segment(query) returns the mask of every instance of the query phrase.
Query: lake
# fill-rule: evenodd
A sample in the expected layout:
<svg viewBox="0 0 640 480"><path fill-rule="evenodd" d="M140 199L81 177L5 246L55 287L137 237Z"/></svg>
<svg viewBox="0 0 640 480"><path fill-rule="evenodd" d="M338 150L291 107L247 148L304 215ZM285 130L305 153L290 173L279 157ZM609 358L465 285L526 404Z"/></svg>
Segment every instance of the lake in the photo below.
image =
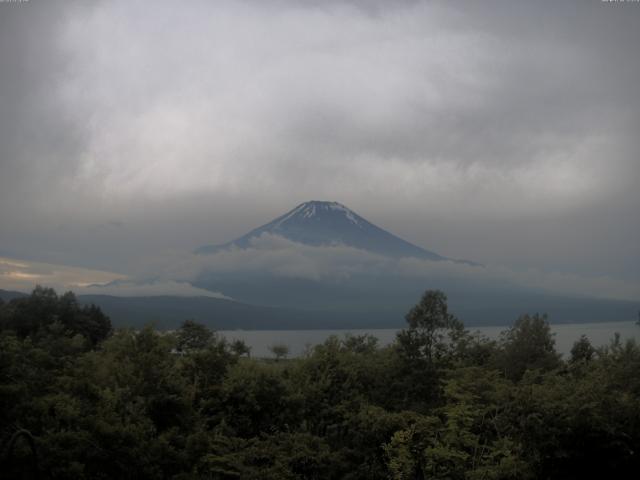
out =
<svg viewBox="0 0 640 480"><path fill-rule="evenodd" d="M370 334L378 338L381 345L387 345L395 339L398 329L356 329L352 330L247 330L219 331L228 340L242 339L251 349L251 355L257 357L272 357L269 347L275 344L283 344L288 346L290 350L290 356L300 356L308 347L323 343L329 336L334 335L341 337L347 334L357 335ZM586 335L594 346L602 346L608 344L616 332L620 334L623 341L632 338L640 339L640 327L632 322L617 322L562 324L550 326L555 336L557 351L565 355L569 353L575 341L582 335ZM500 333L508 327L502 326L470 327L471 332L478 331L490 338L497 339Z"/></svg>

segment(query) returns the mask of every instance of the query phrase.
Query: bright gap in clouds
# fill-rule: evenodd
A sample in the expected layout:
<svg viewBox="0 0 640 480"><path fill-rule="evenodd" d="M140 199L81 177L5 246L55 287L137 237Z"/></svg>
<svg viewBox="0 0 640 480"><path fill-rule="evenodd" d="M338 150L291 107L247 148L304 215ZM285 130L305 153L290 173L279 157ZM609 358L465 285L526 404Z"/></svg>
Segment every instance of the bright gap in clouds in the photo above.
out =
<svg viewBox="0 0 640 480"><path fill-rule="evenodd" d="M217 298L230 298L218 293L194 287L188 283L171 280L155 280L140 282L133 281L125 276L110 272L38 262L26 261L21 261L0 257L0 289L16 291L28 293L37 285L54 288L60 293L70 290L77 294L90 294L124 296L156 296L163 295L186 296L205 296Z"/></svg>

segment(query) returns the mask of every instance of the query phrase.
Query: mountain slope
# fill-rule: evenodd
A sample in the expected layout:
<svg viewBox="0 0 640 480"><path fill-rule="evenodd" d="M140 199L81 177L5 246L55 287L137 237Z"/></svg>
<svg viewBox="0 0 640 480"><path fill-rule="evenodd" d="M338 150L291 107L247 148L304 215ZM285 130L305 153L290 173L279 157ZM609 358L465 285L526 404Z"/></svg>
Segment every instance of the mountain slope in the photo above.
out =
<svg viewBox="0 0 640 480"><path fill-rule="evenodd" d="M417 300L422 292L419 287L404 285L405 294L400 296L385 296L379 304L374 300L380 297L380 291L374 288L372 292L361 292L360 301L369 308L358 308L356 304L348 304L353 292L341 292L346 297L338 297L335 292L325 291L320 294L321 299L332 299L324 309L318 304L306 302L296 306L280 307L243 303L209 297L156 296L152 297L121 297L106 295L77 295L80 304L97 304L111 319L115 327L128 327L139 328L149 323L163 329L175 329L186 319L193 319L217 330L240 329L252 330L369 328L401 328L405 326L404 315ZM493 291L476 292L460 291L447 288L450 310L463 320L468 327L487 325L510 325L521 313L538 311L548 313L553 324L617 321L634 321L638 310L638 302L562 297L551 295ZM0 290L0 296L4 301L29 296L25 293ZM307 285L307 292L317 292L318 285ZM289 291L296 287L294 281L283 289Z"/></svg>
<svg viewBox="0 0 640 480"><path fill-rule="evenodd" d="M0 297L3 301L7 302L16 298L23 298L28 296L28 294L21 292L16 291L12 291L0 289Z"/></svg>
<svg viewBox="0 0 640 480"><path fill-rule="evenodd" d="M336 202L310 201L301 204L285 214L233 241L220 245L211 245L198 248L195 252L203 254L212 253L231 247L248 248L253 240L264 233L281 236L295 242L313 246L334 245L342 244L359 249L390 257L413 257L431 260L450 260L445 257L412 244L374 225L343 205Z"/></svg>
<svg viewBox="0 0 640 480"><path fill-rule="evenodd" d="M404 315L426 289L439 289L448 293L452 311L459 313L468 325L506 324L515 320L520 314L537 311L550 313L554 323L632 320L637 310L637 302L566 296L523 285L514 280L476 264L477 268L467 271L449 263L420 265L420 269L412 270L413 262L382 262L383 268L346 264L345 275L333 259L326 259L334 254L328 251L308 258L303 255L276 259L282 263L249 263L236 271L225 269L204 269L192 283L195 287L222 292L242 303L319 313L323 325L338 324L344 327L356 325L400 326ZM310 201L302 204L287 213L233 241L217 246L207 246L197 249L199 253L212 253L232 247L243 249L250 247L255 239L264 234L278 235L298 243L313 246L335 245L342 244L390 258L416 257L433 261L452 260L412 244L372 224L343 205L335 202ZM314 323L310 316L301 323Z"/></svg>
<svg viewBox="0 0 640 480"><path fill-rule="evenodd" d="M354 327L374 327L390 325L388 321L372 322L367 315L348 315L329 316L326 312L255 305L209 297L154 296L150 297L121 297L106 295L78 295L79 302L86 305L94 304L100 307L110 318L115 327L130 327L139 328L150 323L161 329L176 329L185 319L192 319L217 330L236 329L262 330L267 329L314 329Z"/></svg>

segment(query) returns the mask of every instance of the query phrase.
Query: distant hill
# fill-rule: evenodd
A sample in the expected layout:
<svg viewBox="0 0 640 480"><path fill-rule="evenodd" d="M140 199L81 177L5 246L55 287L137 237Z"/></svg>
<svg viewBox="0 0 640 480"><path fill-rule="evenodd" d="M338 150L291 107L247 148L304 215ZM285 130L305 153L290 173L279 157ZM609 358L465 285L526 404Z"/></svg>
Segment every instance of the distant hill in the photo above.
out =
<svg viewBox="0 0 640 480"><path fill-rule="evenodd" d="M353 292L344 294L342 300L333 305L307 303L308 307L279 307L256 305L209 297L157 296L141 297L120 297L105 295L79 295L78 300L84 304L96 304L109 316L116 327L140 327L151 322L161 329L174 329L185 319L193 319L217 330L269 330L290 329L295 330L314 329L405 328L404 314L419 300L420 289L415 288L405 295L381 302L363 292L353 305L346 300L353 299ZM582 298L572 298L540 294L520 294L513 292L507 296L497 292L479 292L474 295L455 290L448 291L451 310L470 328L483 325L509 325L522 313L548 313L551 323L580 323L618 321L632 321L637 319L638 306L636 302ZM21 292L0 290L0 297L5 301L28 296ZM366 303L367 297L372 308L361 308L358 303ZM281 285L283 289L292 285Z"/></svg>
<svg viewBox="0 0 640 480"><path fill-rule="evenodd" d="M156 296L150 297L119 297L104 295L81 295L77 297L81 303L98 305L111 319L114 326L124 326L139 327L152 322L159 328L176 328L184 319L192 319L205 324L214 329L298 329L321 328L340 328L344 318L335 319L323 312L309 312L302 310L256 306L222 299L207 297Z"/></svg>
<svg viewBox="0 0 640 480"><path fill-rule="evenodd" d="M0 299L1 299L7 302L15 298L20 298L28 296L28 294L21 292L15 291L11 291L0 289Z"/></svg>
<svg viewBox="0 0 640 480"><path fill-rule="evenodd" d="M118 297L103 295L79 295L80 303L99 305L116 326L138 327L153 322L158 328L175 329L184 319L193 319L217 330L244 329L248 330L374 328L402 328L406 326L404 315L420 297L407 298L403 303L398 302L373 309L364 309L345 306L330 308L313 307L309 309L260 306L209 297L186 297L168 296L146 297ZM474 298L454 292L449 297L451 310L470 328L482 325L509 325L523 313L548 313L551 323L580 323L636 320L638 303L612 300L558 297L549 295L514 294L504 298L488 294Z"/></svg>

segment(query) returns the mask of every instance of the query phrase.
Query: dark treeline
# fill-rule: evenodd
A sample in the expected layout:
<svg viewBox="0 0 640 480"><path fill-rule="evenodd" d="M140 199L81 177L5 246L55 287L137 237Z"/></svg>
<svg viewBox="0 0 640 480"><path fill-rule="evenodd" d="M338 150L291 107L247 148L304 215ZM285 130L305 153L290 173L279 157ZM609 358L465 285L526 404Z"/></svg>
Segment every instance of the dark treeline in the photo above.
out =
<svg viewBox="0 0 640 480"><path fill-rule="evenodd" d="M556 353L546 317L524 315L495 342L470 333L447 309L446 297L439 291L428 291L407 316L407 328L399 333L395 343L381 349L373 336L332 337L300 359L253 359L243 342L228 343L204 326L188 320L174 333L161 333L151 328L113 331L109 320L97 307L81 307L72 293L59 296L51 289L37 288L29 297L0 304L0 474L1 478L234 479L520 479L638 478L640 450L640 347L633 341L622 344L616 336L608 347L594 349L585 337L577 340L569 358L563 359Z"/></svg>

